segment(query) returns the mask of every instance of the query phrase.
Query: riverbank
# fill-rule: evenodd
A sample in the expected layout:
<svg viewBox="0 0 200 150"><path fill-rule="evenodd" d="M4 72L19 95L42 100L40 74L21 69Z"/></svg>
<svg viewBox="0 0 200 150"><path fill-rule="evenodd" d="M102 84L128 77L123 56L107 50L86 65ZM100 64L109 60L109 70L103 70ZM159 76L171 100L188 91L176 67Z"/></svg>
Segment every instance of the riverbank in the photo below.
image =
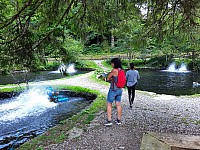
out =
<svg viewBox="0 0 200 150"><path fill-rule="evenodd" d="M139 150L142 137L142 134L147 131L171 133L189 134L196 135L200 135L200 122L199 118L200 110L200 98L195 98L187 97L183 96L179 97L167 95L157 95L153 93L144 92L136 91L136 98L134 104L133 109L130 110L127 97L127 91L124 91L122 104L123 108L123 121L121 126L113 125L113 127L109 128L104 127L103 124L106 118L106 113L102 112L101 114L97 115L85 132L78 138L65 141L64 143L52 145L47 146L46 149L53 149L51 150L60 149L123 149L127 149ZM85 78L78 81L80 82L73 82L73 84L78 84L78 83L82 86L98 90L106 95L109 86L104 85L100 85L96 83L92 83L89 79ZM116 109L113 112L113 122L116 118Z"/></svg>
<svg viewBox="0 0 200 150"><path fill-rule="evenodd" d="M200 135L200 121L199 117L200 111L200 97L194 97L182 96L178 97L169 95L161 95L153 93L148 92L136 91L136 96L132 110L129 107L128 98L126 89L123 93L122 103L123 109L123 116L122 125L118 126L114 124L111 128L104 127L103 124L106 118L106 113L102 111L96 114L93 121L87 126L79 137L74 138L66 139L61 143L57 143L51 144L42 148L45 149L59 150L68 149L66 150L75 149L106 149L128 149L139 150L142 137L142 134L147 131L170 133L190 134L195 135ZM49 84L60 85L80 86L92 89L97 90L103 94L107 94L109 86L104 84L100 84L91 80L91 76L93 75L93 71L84 75L60 81L44 81L39 84L45 85ZM114 107L113 116L113 123L116 118L116 111ZM62 133L59 135L62 136ZM76 126L74 127L80 128Z"/></svg>
<svg viewBox="0 0 200 150"><path fill-rule="evenodd" d="M103 124L106 118L106 114L107 113L103 112L96 116L87 129L79 138L67 140L64 143L52 145L47 146L46 149L99 149L127 149L139 150L142 137L142 134L147 131L185 134L200 135L200 122L199 118L200 110L200 97L191 97L183 96L179 97L168 95L160 95L148 92L136 91L136 98L134 104L133 109L130 110L127 95L127 91L124 91L123 96L122 104L123 108L123 121L121 126L114 125L110 128L103 127ZM81 86L90 88L98 90L102 93L107 94L108 86L92 82L87 78L82 78L82 80L74 81L73 84L81 84ZM116 118L116 109L113 112L113 122Z"/></svg>
<svg viewBox="0 0 200 150"><path fill-rule="evenodd" d="M47 131L41 135L27 142L22 145L18 149L22 150L33 149L33 150L38 149L42 149L46 146L52 144L61 143L68 139L71 136L70 131L74 129L74 127L77 127L81 133L85 130L86 130L87 125L92 121L96 113L100 112L105 110L104 106L105 104L105 97L97 91L79 87L73 86L54 86L55 89L67 89L76 93L77 95L79 92L79 96L83 95L92 96L92 100L95 93L97 97L89 106L88 106L83 110L72 116L68 119L61 121L55 126L51 128ZM87 100L89 100L88 97Z"/></svg>

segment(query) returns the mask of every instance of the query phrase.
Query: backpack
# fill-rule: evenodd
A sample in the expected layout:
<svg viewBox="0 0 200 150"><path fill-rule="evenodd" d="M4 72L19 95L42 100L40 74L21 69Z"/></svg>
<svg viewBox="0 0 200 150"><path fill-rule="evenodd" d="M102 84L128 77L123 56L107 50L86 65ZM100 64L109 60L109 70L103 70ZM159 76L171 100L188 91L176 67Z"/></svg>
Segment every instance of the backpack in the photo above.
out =
<svg viewBox="0 0 200 150"><path fill-rule="evenodd" d="M118 69L118 81L119 82L115 83L118 88L123 88L125 86L126 82L126 76L124 70L120 69Z"/></svg>

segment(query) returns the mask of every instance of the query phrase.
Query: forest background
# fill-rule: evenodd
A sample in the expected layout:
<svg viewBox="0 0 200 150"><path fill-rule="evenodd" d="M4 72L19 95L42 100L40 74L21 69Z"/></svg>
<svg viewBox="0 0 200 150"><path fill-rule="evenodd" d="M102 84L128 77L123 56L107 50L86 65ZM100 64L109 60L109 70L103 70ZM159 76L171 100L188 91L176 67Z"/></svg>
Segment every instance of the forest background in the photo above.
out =
<svg viewBox="0 0 200 150"><path fill-rule="evenodd" d="M0 0L0 73L5 74L15 70L28 70L35 71L49 69L60 63L75 63L81 67L80 59L93 59L102 58L99 56L126 56L126 63L133 61L140 66L165 67L171 62L175 61L179 63L185 62L189 68L196 71L200 71L200 59L199 55L200 49L200 0L94 0L16 0Z"/></svg>

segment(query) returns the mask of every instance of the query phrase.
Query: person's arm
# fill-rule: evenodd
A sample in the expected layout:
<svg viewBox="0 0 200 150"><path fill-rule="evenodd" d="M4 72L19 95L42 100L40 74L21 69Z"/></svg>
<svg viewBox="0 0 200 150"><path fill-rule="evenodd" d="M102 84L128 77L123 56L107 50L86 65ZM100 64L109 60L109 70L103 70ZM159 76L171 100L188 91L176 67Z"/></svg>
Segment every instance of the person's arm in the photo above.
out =
<svg viewBox="0 0 200 150"><path fill-rule="evenodd" d="M126 75L126 84L125 89L127 86L129 76L129 72L127 70Z"/></svg>
<svg viewBox="0 0 200 150"><path fill-rule="evenodd" d="M126 80L128 80L129 74L129 72L127 72L126 75Z"/></svg>
<svg viewBox="0 0 200 150"><path fill-rule="evenodd" d="M106 80L109 81L112 79L113 75L116 75L116 71L118 70L114 69L113 69L108 75Z"/></svg>
<svg viewBox="0 0 200 150"><path fill-rule="evenodd" d="M140 76L138 71L137 78L138 79L140 79Z"/></svg>

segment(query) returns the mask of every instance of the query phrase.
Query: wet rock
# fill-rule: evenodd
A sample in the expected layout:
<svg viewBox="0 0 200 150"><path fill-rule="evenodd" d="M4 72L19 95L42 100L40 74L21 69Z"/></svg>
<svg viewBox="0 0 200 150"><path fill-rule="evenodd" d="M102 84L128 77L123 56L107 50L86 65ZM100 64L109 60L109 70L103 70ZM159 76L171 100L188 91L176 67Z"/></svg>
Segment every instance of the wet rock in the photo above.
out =
<svg viewBox="0 0 200 150"><path fill-rule="evenodd" d="M21 93L18 92L0 92L0 99L13 98L11 97L17 96Z"/></svg>

